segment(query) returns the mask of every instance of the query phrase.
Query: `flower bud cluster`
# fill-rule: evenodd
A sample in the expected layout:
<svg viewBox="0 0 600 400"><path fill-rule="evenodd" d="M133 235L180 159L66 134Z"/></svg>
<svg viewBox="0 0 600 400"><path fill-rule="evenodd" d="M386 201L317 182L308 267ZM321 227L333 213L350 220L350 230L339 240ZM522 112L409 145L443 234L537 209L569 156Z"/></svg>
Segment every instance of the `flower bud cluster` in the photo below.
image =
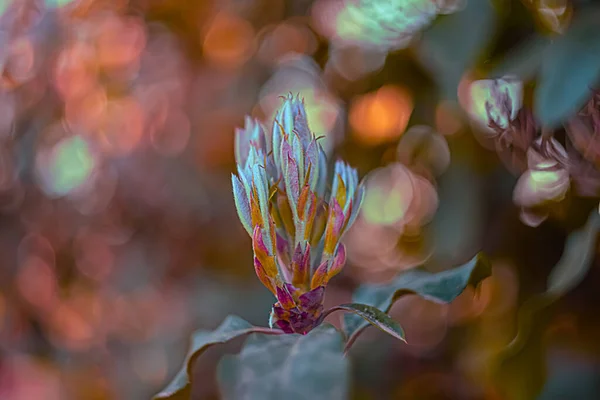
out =
<svg viewBox="0 0 600 400"><path fill-rule="evenodd" d="M497 79L489 79L477 80L470 85L469 102L468 112L474 120L480 124L482 128L495 132L509 128L510 124L515 120L522 106L522 101L523 85L521 81L511 76L507 76Z"/></svg>
<svg viewBox="0 0 600 400"><path fill-rule="evenodd" d="M235 153L237 165L237 175L232 175L234 198L239 217L245 229L252 238L255 271L259 279L278 298L271 313L271 324L289 333L306 333L320 322L324 290L329 280L342 270L346 257L345 247L340 242L342 235L354 223L365 191L359 183L356 170L341 161L335 162L330 190L327 184L329 178L327 157L315 135L310 131L303 100L290 94L278 110L269 135L258 121L247 117L244 129L236 130Z"/></svg>

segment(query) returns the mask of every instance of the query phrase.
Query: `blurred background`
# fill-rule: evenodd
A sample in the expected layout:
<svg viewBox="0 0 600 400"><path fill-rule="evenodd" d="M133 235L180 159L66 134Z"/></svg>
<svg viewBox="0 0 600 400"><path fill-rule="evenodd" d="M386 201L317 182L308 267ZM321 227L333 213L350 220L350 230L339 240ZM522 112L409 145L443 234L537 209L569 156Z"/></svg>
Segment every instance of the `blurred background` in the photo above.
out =
<svg viewBox="0 0 600 400"><path fill-rule="evenodd" d="M359 219L345 238L349 260L345 269L328 287L326 304L346 302L359 283L387 281L399 272L426 263L434 270L459 265L483 248L493 260L493 274L477 291L469 289L451 305L438 305L416 297L402 298L391 312L406 330L408 346L370 328L352 350L355 399L502 399L496 385L513 385L518 392L545 371L549 374L540 399L600 399L600 327L596 311L600 272L596 261L583 283L552 307L540 328L538 342L509 377L498 382L491 372L494 356L515 337L518 307L534 293L543 292L547 275L560 258L566 235L583 224L598 199L570 198L536 229L525 225L512 193L519 175L487 142L486 132L476 126L465 111L465 86L503 62L510 48L534 34L557 35L569 22L572 11L592 1L516 1L215 0L0 0L0 400L147 399L163 387L181 366L192 330L215 327L232 312L265 327L273 298L253 274L250 240L236 217L229 177L234 168L233 135L247 114L261 119L269 129L281 95L298 92L305 100L311 128L333 158L342 157L366 177L367 193ZM201 367L202 388L194 391L194 398L220 398L210 375L216 356ZM450 35L435 36L440 23L450 25ZM468 15L468 24L452 22L459 13ZM330 319L339 325L339 314Z"/></svg>

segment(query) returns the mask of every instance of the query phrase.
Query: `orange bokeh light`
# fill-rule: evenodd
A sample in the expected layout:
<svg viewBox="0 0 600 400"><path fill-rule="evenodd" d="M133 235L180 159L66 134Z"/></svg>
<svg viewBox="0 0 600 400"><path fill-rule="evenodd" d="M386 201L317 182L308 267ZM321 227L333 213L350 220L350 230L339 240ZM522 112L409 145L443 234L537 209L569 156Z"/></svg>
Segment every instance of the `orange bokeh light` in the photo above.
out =
<svg viewBox="0 0 600 400"><path fill-rule="evenodd" d="M398 138L405 130L411 115L413 108L413 102L412 97L406 89L396 86L387 85L374 92L368 93L360 97L351 105L349 119L352 128L356 138L363 143L371 145L377 145Z"/></svg>
<svg viewBox="0 0 600 400"><path fill-rule="evenodd" d="M65 120L70 129L75 132L82 128L85 131L90 131L96 129L101 122L107 106L107 96L105 88L99 85L90 88L81 96L70 98L65 102Z"/></svg>
<svg viewBox="0 0 600 400"><path fill-rule="evenodd" d="M219 13L211 22L204 36L203 49L205 57L210 61L221 66L235 67L241 65L250 58L255 49L255 33L253 28L249 22L237 16L231 14Z"/></svg>
<svg viewBox="0 0 600 400"><path fill-rule="evenodd" d="M150 138L152 145L157 152L164 155L171 156L179 154L186 148L191 134L191 124L189 119L185 113L178 109L170 109L166 115L165 119L161 128L151 130L151 134Z"/></svg>
<svg viewBox="0 0 600 400"><path fill-rule="evenodd" d="M100 33L96 41L97 47L97 53L99 64L107 68L115 68L128 66L138 59L146 44L146 36L142 22L134 18L126 19L125 18L106 18L103 25L99 30Z"/></svg>
<svg viewBox="0 0 600 400"><path fill-rule="evenodd" d="M83 42L78 41L64 48L58 56L54 73L54 84L61 97L66 100L73 97L78 96L86 92L96 85L97 75L97 65L93 48L89 45Z"/></svg>
<svg viewBox="0 0 600 400"><path fill-rule="evenodd" d="M62 302L59 306L53 309L49 317L50 323L53 330L52 340L59 346L72 350L87 350L92 343L94 338L94 332L93 328L82 312L75 307L69 302Z"/></svg>
<svg viewBox="0 0 600 400"><path fill-rule="evenodd" d="M263 63L268 64L276 65L282 58L291 53L306 54L311 54L315 51L317 46L315 37L306 26L292 21L288 21L275 26L270 26L259 33L260 38L260 47L256 55Z"/></svg>
<svg viewBox="0 0 600 400"><path fill-rule="evenodd" d="M96 281L101 282L105 280L109 275L113 268L115 260L115 255L105 239L101 235L90 230L83 230L79 232L74 241L74 248L75 260L78 268L82 274Z"/></svg>
<svg viewBox="0 0 600 400"><path fill-rule="evenodd" d="M25 37L21 37L12 42L5 51L7 51L6 60L3 66L3 76L4 84L9 87L18 86L31 78L34 74L35 58L35 50L31 39Z"/></svg>
<svg viewBox="0 0 600 400"><path fill-rule="evenodd" d="M106 152L117 155L122 155L127 154L134 150L142 139L144 127L145 117L143 110L136 100L130 97L125 97L120 99L111 100L107 104L101 127L98 132L101 146Z"/></svg>
<svg viewBox="0 0 600 400"><path fill-rule="evenodd" d="M17 276L17 286L21 295L32 305L42 310L49 310L55 305L58 300L58 287L54 270L52 267L41 258L36 256L30 256L21 263L19 272Z"/></svg>

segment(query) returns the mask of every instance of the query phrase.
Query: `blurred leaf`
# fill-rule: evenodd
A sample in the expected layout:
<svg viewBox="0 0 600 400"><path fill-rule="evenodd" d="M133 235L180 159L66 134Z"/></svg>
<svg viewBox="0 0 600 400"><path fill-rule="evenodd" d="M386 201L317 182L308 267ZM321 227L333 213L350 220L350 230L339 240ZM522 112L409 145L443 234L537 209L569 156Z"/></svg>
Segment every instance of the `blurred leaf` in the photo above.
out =
<svg viewBox="0 0 600 400"><path fill-rule="evenodd" d="M482 183L482 177L478 175L472 164L458 161L451 163L449 168L441 177L438 182L439 207L430 225L424 229L434 244L429 262L433 265L447 265L457 264L463 261L466 255L475 253L482 246L482 239L484 206ZM450 151L453 156L460 157L459 150L453 145Z"/></svg>
<svg viewBox="0 0 600 400"><path fill-rule="evenodd" d="M491 265L481 252L471 260L462 266L453 269L435 273L430 272L421 267L409 270L401 274L390 283L383 285L366 285L359 287L352 297L354 301L376 307L387 313L397 299L406 294L416 294L434 302L443 303L451 303L469 285L477 286L480 282L491 274ZM353 339L369 325L359 316L352 314L347 314L344 319L345 333L351 346Z"/></svg>
<svg viewBox="0 0 600 400"><path fill-rule="evenodd" d="M423 34L418 52L421 60L431 71L441 84L444 95L450 99L456 100L458 84L466 71L473 66L493 37L497 18L496 12L489 0L479 0L477 1L468 1L466 7L459 12L446 16L440 16L430 29L426 30Z"/></svg>
<svg viewBox="0 0 600 400"><path fill-rule="evenodd" d="M547 293L552 294L561 295L569 291L579 284L585 276L589 268L595 254L597 233L600 229L600 216L595 208L583 229L572 233L567 239L565 246L565 250L560 260L553 269L548 279L548 286Z"/></svg>
<svg viewBox="0 0 600 400"><path fill-rule="evenodd" d="M348 399L349 363L342 353L343 343L341 333L329 324L323 324L305 335L293 334L275 336L251 335L240 354L225 356L219 364L218 371L219 386L224 399L242 400L247 399L275 400L324 399Z"/></svg>
<svg viewBox="0 0 600 400"><path fill-rule="evenodd" d="M591 96L591 88L598 83L600 76L600 26L600 8L587 8L576 16L568 30L563 36L559 36L547 50L544 56L539 83L535 93L535 113L542 123L551 127L557 126L578 111Z"/></svg>
<svg viewBox="0 0 600 400"><path fill-rule="evenodd" d="M549 360L550 367L549 376L542 393L536 400L558 400L562 399L595 400L600 398L600 372L593 357L585 357L575 356L558 352L558 354L550 355Z"/></svg>
<svg viewBox="0 0 600 400"><path fill-rule="evenodd" d="M333 307L325 312L324 317L331 313L339 310L351 312L359 316L372 325L400 340L405 341L404 331L398 322L394 321L391 317L377 308L369 305L356 303L344 304Z"/></svg>
<svg viewBox="0 0 600 400"><path fill-rule="evenodd" d="M508 400L528 400L536 398L544 383L546 374L546 367L544 357L545 347L542 339L545 328L551 317L548 306L553 303L554 299L544 294L531 299L523 305L519 312L518 322L519 332L513 341L499 355L497 368L494 372L494 378L503 396L502 398Z"/></svg>
<svg viewBox="0 0 600 400"><path fill-rule="evenodd" d="M536 15L537 20L546 28L555 33L564 33L565 29L569 26L572 14L572 4L571 0L538 0L532 10Z"/></svg>
<svg viewBox="0 0 600 400"><path fill-rule="evenodd" d="M528 300L519 310L517 335L497 356L495 364L494 379L504 398L508 400L528 400L536 397L542 389L546 378L545 345L542 339L546 327L551 317L549 306L556 302L559 298L578 284L587 272L593 259L596 249L596 239L600 226L600 216L595 209L590 216L584 228L571 234L566 241L564 253L554 268L549 278L547 291Z"/></svg>
<svg viewBox="0 0 600 400"><path fill-rule="evenodd" d="M526 81L533 78L538 72L542 65L543 58L546 50L551 43L550 39L544 36L535 34L524 41L506 54L502 56L502 61L494 68L490 74L491 78L500 78L507 75L512 75L516 76L522 81Z"/></svg>
<svg viewBox="0 0 600 400"><path fill-rule="evenodd" d="M271 330L264 328L254 327L246 321L239 317L230 315L222 323L218 328L213 331L208 331L200 330L193 333L190 347L184 365L167 387L155 396L154 399L188 399L190 391L190 382L191 372L194 362L199 355L210 346L227 342L237 337L254 332L267 332ZM273 335L281 331L272 331Z"/></svg>
<svg viewBox="0 0 600 400"><path fill-rule="evenodd" d="M434 131L431 127L424 125L415 125L403 134L397 148L397 159L403 164L410 167L422 175L427 176L433 175L438 176L448 169L451 159L451 153L446 138L442 135Z"/></svg>

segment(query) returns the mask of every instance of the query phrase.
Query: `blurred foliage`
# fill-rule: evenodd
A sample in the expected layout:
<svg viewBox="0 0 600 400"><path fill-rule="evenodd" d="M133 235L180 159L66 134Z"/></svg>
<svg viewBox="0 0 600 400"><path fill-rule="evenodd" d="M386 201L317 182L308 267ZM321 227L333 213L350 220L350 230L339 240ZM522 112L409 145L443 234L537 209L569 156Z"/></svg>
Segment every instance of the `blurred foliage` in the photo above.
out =
<svg viewBox="0 0 600 400"><path fill-rule="evenodd" d="M572 232L567 239L562 257L554 267L548 278L548 284L546 292L537 295L527 300L519 311L519 332L513 341L499 354L496 369L498 388L510 399L526 399L533 398L540 393L545 380L545 341L543 340L544 330L549 320L547 308L579 284L587 273L593 258L596 249L597 235L600 229L600 215L594 210L590 216L586 225L580 231ZM528 374L528 380L520 384L523 374Z"/></svg>
<svg viewBox="0 0 600 400"><path fill-rule="evenodd" d="M352 399L594 399L600 397L600 330L595 303L600 282L596 235L585 219L598 213L600 132L598 0L425 1L375 0L0 0L0 398L10 400L49 399L144 399L155 394L179 371L191 332L213 330L228 314L237 314L255 326L265 326L273 299L254 276L250 242L236 215L231 190L234 132L248 114L270 122L282 96L291 91L304 96L314 134L325 136L324 147L358 169L367 186L366 205L344 240L349 260L343 272L330 282L325 305L348 303L359 285L389 283L398 273L425 264L430 271L442 271L471 257L482 248L490 257L493 273L476 290L468 288L450 304L438 304L412 295L400 298L389 311L404 329L408 345L372 329L366 330L349 354ZM473 115L489 97L471 99L471 83L511 75L522 80L522 111L508 120L509 134ZM217 359L241 343L208 348L191 372L206 382L192 398L219 398L219 383L215 375ZM548 276L568 284L551 303L536 303L548 289ZM243 352L228 369L233 375L258 361ZM516 187L528 206L513 203ZM327 322L342 326L335 313ZM524 328L530 340L520 340Z"/></svg>
<svg viewBox="0 0 600 400"><path fill-rule="evenodd" d="M254 327L244 320L236 316L228 316L215 331L198 331L193 334L189 350L183 366L166 388L160 391L154 398L169 400L191 398L194 388L207 386L205 376L194 374L194 367L199 357L210 346L226 343L249 334L253 334L238 356L226 356L221 359L217 376L220 380L221 393L227 398L255 398L274 399L283 396L293 398L346 398L348 390L348 361L346 356L359 336L370 324L393 337L406 343L403 327L386 314L397 300L408 294L415 294L433 302L445 304L452 302L468 287L478 289L481 281L490 276L491 264L479 253L474 259L460 267L436 273L431 273L421 268L411 270L399 275L393 282L385 285L365 285L356 291L353 298L357 303L335 305L324 312L316 325L307 332L285 332L280 329ZM346 312L343 329L338 329L322 321L335 311ZM283 303L277 290L278 304ZM250 365L245 368L235 363Z"/></svg>
<svg viewBox="0 0 600 400"><path fill-rule="evenodd" d="M224 397L233 399L278 398L298 399L319 398L342 399L348 397L349 361L340 351L342 347L341 333L329 324L323 324L305 335L254 335L249 338L239 355L230 355L223 359L219 365L219 384Z"/></svg>
<svg viewBox="0 0 600 400"><path fill-rule="evenodd" d="M536 91L536 114L542 123L549 125L557 125L581 109L589 99L589 92L596 84L600 77L600 45L597 39L600 35L600 26L597 22L600 18L600 9L596 8L578 16L571 23L565 34L556 40L546 49L542 62L541 74L539 87Z"/></svg>
<svg viewBox="0 0 600 400"><path fill-rule="evenodd" d="M416 294L430 301L441 303L450 303L463 292L468 285L477 288L480 282L490 275L491 267L483 255L479 254L465 265L437 273L431 273L421 268L415 268L400 274L392 281L383 285L363 285L353 294L353 301L374 306L386 312L390 310L395 302L405 295L410 294ZM350 341L358 332L364 329L368 325L351 314L346 314L344 322L344 330Z"/></svg>

